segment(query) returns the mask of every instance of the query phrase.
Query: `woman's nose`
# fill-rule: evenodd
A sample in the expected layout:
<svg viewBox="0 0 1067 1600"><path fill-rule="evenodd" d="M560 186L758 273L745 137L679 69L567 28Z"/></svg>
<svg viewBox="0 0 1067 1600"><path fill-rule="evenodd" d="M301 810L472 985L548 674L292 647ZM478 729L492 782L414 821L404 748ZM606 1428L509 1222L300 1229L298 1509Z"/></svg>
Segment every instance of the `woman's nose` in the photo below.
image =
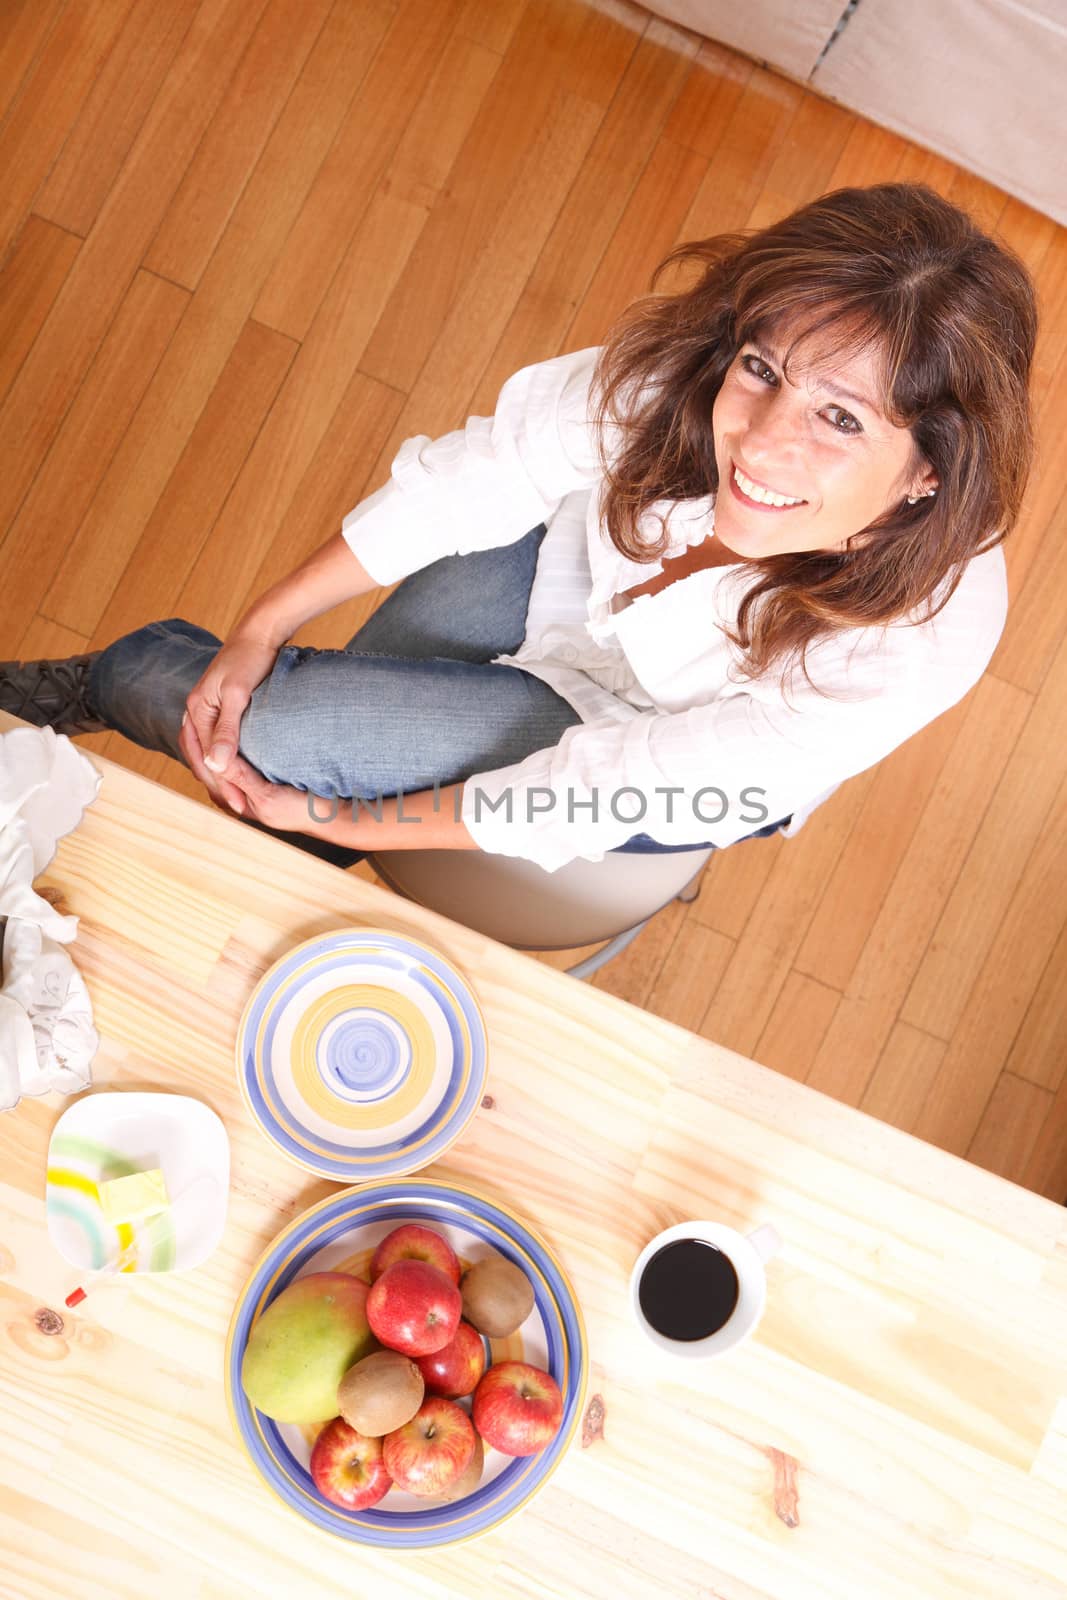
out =
<svg viewBox="0 0 1067 1600"><path fill-rule="evenodd" d="M753 469L762 464L768 466L780 465L786 468L795 460L800 444L800 425L798 419L788 415L785 408L779 405L762 407L749 417L747 427L741 441L744 458Z"/></svg>

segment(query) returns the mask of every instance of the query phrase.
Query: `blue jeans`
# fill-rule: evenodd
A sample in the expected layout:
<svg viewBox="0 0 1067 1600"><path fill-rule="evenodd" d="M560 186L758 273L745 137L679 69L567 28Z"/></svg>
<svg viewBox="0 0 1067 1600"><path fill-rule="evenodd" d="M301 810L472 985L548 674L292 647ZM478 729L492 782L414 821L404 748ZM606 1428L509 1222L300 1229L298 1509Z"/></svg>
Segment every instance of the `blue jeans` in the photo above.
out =
<svg viewBox="0 0 1067 1600"><path fill-rule="evenodd" d="M284 645L269 676L255 689L240 724L239 749L266 778L320 795L369 799L461 782L475 773L507 766L558 743L565 730L583 719L542 680L515 667L491 664L494 655L516 653L525 636L526 613L544 529L542 523L515 544L443 559L405 578L342 650ZM187 697L222 644L215 635L180 618L148 624L108 645L91 667L88 699L101 719L135 743L182 760L178 737ZM363 855L310 835L285 833L243 820L337 865L349 866ZM672 850L639 834L619 849ZM759 832L776 832L779 822Z"/></svg>

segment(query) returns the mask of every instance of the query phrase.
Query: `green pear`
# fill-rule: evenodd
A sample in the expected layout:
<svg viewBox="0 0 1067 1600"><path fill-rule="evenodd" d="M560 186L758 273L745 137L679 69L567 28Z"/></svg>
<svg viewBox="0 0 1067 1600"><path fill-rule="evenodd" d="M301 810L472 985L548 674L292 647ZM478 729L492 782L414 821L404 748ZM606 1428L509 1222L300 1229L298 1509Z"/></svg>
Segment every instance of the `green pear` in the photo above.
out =
<svg viewBox="0 0 1067 1600"><path fill-rule="evenodd" d="M277 1296L255 1322L246 1345L241 1372L242 1387L252 1405L276 1421L307 1424L328 1421L338 1415L338 1387L348 1369L376 1346L364 1310L370 1286L352 1274L341 1272L317 1272L293 1282Z"/></svg>

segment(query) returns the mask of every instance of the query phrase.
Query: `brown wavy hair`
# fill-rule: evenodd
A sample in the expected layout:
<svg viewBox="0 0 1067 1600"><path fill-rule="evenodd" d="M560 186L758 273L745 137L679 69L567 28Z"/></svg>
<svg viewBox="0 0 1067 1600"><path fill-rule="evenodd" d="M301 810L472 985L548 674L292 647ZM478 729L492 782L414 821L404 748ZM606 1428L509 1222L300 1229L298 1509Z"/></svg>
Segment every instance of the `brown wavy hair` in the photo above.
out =
<svg viewBox="0 0 1067 1600"><path fill-rule="evenodd" d="M770 338L794 316L800 329L783 361L807 338L822 334L826 359L873 349L881 361L884 412L895 425L911 429L917 467L924 456L937 474L938 493L911 506L904 500L849 539L845 550L779 554L751 562L762 574L739 606L738 631L726 634L747 655L741 676L758 677L780 658L806 666L808 647L842 629L930 620L951 597L970 558L1001 543L1017 520L1034 452L1029 381L1037 328L1036 293L1025 266L1011 249L982 233L968 215L924 184L889 183L834 190L764 229L731 232L679 245L657 265L650 287L672 263L697 262L704 268L692 287L671 295L649 295L634 302L614 325L598 357L591 392L604 475L601 510L611 541L629 559L652 562L669 543L665 520L654 544L637 524L652 502L693 500L718 492L718 473L711 422L713 403L737 351L747 340ZM604 423L618 427L619 449L606 450Z"/></svg>

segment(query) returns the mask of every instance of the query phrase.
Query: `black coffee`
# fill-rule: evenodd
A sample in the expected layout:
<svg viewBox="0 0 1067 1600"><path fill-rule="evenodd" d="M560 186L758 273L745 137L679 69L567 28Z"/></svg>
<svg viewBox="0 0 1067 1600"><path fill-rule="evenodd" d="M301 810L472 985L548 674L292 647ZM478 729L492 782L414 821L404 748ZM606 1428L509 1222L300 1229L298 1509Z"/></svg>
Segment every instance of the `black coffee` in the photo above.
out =
<svg viewBox="0 0 1067 1600"><path fill-rule="evenodd" d="M664 1337L680 1341L692 1341L707 1337L724 1326L734 1311L739 1297L738 1277L730 1259L718 1248L697 1238L670 1242L656 1252L646 1264L639 1281L638 1294L641 1311L651 1326Z"/></svg>

